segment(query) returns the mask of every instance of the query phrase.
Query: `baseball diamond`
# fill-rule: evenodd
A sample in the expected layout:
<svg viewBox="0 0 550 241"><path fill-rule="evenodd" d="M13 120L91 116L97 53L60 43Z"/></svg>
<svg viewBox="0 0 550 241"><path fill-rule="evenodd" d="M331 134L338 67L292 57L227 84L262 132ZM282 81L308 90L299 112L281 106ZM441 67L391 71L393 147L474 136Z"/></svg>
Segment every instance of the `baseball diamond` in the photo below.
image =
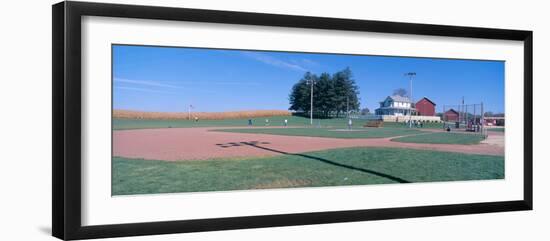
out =
<svg viewBox="0 0 550 241"><path fill-rule="evenodd" d="M113 48L112 100L112 195L122 195L308 187L488 180L501 180L505 178L504 65L502 61L447 59L420 57L405 57L248 50L146 46L114 44ZM462 73L455 77L448 73Z"/></svg>

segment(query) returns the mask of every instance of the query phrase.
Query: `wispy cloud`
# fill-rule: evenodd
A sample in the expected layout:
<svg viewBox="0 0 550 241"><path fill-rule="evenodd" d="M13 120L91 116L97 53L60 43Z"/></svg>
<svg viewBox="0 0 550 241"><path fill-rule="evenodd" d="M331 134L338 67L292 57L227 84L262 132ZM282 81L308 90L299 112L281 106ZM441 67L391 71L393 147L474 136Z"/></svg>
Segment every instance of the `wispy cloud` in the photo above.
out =
<svg viewBox="0 0 550 241"><path fill-rule="evenodd" d="M256 82L242 81L213 81L205 80L203 81L185 81L177 82L178 84L191 85L195 86L216 85L227 85L252 86L258 86L262 84Z"/></svg>
<svg viewBox="0 0 550 241"><path fill-rule="evenodd" d="M244 51L242 54L247 57L263 63L266 64L277 67L282 68L303 72L307 71L307 68L304 67L296 63L293 63L281 60L277 58L265 54L253 52Z"/></svg>
<svg viewBox="0 0 550 241"><path fill-rule="evenodd" d="M127 84L137 86L157 87L175 89L189 89L198 88L198 86L211 85L229 85L252 86L256 86L260 85L260 83L245 81L210 81L206 80L200 81L168 81L160 82L162 81L140 80L128 79L115 77L113 82L120 84Z"/></svg>
<svg viewBox="0 0 550 241"><path fill-rule="evenodd" d="M173 92L157 90L143 88L133 87L120 86L116 86L113 88L124 90L136 91L143 92L154 93L171 94L175 94L177 93Z"/></svg>
<svg viewBox="0 0 550 241"><path fill-rule="evenodd" d="M161 87L177 89L181 89L182 87L175 85L163 83L158 81L144 80L138 80L119 78L114 78L114 80L115 82L132 84L150 86Z"/></svg>
<svg viewBox="0 0 550 241"><path fill-rule="evenodd" d="M313 66L317 66L321 65L317 62L310 59L304 59L306 58L302 59L301 58L300 62L305 65Z"/></svg>

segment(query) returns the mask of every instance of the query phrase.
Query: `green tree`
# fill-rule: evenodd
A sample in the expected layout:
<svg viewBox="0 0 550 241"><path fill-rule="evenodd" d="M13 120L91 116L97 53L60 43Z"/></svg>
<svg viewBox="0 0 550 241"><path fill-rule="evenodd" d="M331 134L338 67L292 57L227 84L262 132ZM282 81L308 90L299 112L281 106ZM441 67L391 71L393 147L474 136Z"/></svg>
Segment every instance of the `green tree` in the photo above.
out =
<svg viewBox="0 0 550 241"><path fill-rule="evenodd" d="M353 112L358 112L360 107L359 96L359 88L356 84L350 69L346 68L344 70L337 72L332 75L328 73L322 73L319 77L309 72L305 73L304 77L299 80L292 88L289 98L290 105L289 110L293 110L299 112L306 113L310 112L311 100L311 84L314 83L313 88L314 92L313 97L314 114L327 117L334 113L338 118L342 114L348 111Z"/></svg>
<svg viewBox="0 0 550 241"><path fill-rule="evenodd" d="M303 78L298 81L292 88L289 98L290 105L289 110L292 110L300 112L310 112L311 96L311 86L312 82L317 82L317 76L309 72L306 72ZM315 84L313 87L315 91ZM315 98L315 93L314 96ZM314 102L315 104L315 99Z"/></svg>
<svg viewBox="0 0 550 241"><path fill-rule="evenodd" d="M405 97L408 97L408 91L406 89L402 88L397 88L399 89L395 89L393 92L393 96L394 95Z"/></svg>
<svg viewBox="0 0 550 241"><path fill-rule="evenodd" d="M334 96L332 100L335 105L333 111L335 111L338 118L341 113L345 113L348 111L359 111L360 103L358 96L359 94L359 88L356 84L351 71L349 67L345 69L334 74L332 78L334 83Z"/></svg>
<svg viewBox="0 0 550 241"><path fill-rule="evenodd" d="M335 108L335 103L331 101L335 97L334 88L334 84L331 77L330 73L322 73L319 77L315 86L314 101L314 111L320 113L324 118L328 117L331 111Z"/></svg>

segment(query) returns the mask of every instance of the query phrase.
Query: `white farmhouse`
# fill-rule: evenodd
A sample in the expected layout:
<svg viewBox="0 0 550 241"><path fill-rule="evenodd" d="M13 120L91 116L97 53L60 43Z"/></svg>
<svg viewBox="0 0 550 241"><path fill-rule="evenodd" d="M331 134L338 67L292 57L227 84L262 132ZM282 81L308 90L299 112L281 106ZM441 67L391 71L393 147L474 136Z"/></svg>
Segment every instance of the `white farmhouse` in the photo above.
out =
<svg viewBox="0 0 550 241"><path fill-rule="evenodd" d="M408 97L398 96L397 94L392 96L388 96L384 101L380 102L380 107L374 111L376 115L383 115L402 116L411 115L409 114L416 115L416 110L412 104L412 103Z"/></svg>

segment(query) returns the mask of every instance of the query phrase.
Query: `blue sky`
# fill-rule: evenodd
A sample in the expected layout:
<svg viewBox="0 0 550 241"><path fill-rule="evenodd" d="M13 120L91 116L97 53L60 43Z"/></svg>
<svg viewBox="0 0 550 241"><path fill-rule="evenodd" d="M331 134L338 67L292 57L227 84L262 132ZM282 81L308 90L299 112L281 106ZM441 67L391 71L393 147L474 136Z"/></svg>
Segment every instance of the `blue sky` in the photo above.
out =
<svg viewBox="0 0 550 241"><path fill-rule="evenodd" d="M394 89L401 88L409 89L409 82L403 73L410 72L418 73L413 81L413 97L416 101L425 95L437 104L436 111L441 111L444 104L460 104L463 95L466 103L484 103L486 111L504 112L504 61L486 61L374 56L257 51L223 50L192 48L158 47L113 45L113 108L118 109L149 111L187 111L189 105L194 105L194 111L216 112L221 111L272 109L286 110L289 106L288 96L293 85L308 71L318 74L324 72L333 73L347 67L351 69L360 91L361 108L367 107L373 111L386 96L391 95Z"/></svg>

